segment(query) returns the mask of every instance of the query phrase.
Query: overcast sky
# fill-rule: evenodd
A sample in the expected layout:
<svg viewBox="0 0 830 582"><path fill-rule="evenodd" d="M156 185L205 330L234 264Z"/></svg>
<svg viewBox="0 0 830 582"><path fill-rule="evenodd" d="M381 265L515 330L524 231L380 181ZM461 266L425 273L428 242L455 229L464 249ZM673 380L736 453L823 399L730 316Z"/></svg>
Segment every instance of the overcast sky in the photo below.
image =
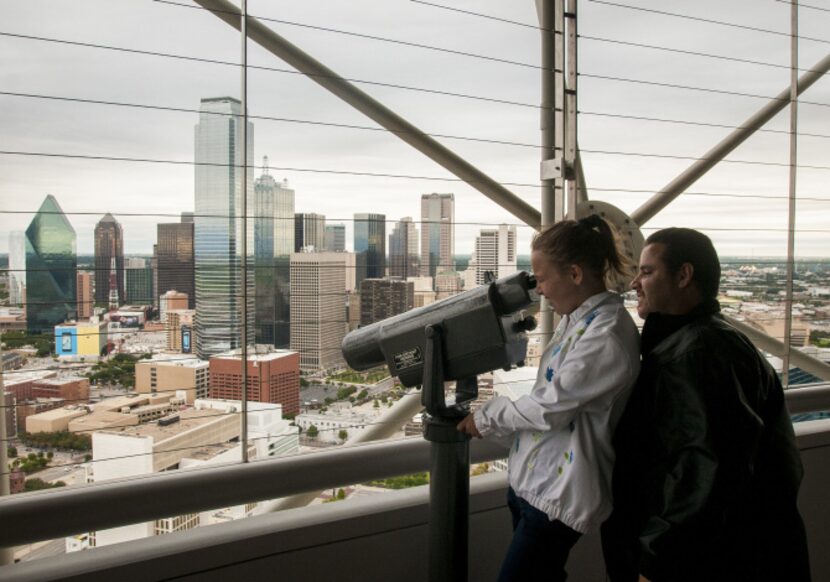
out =
<svg viewBox="0 0 830 582"><path fill-rule="evenodd" d="M109 211L123 224L126 253L150 253L156 225L194 207L193 136L197 113L133 108L7 95L19 93L197 110L201 98L241 94L238 67L25 39L13 34L239 62L240 34L210 13L198 9L145 0L58 2L53 0L1 1L0 12L0 108L0 151L173 160L181 165L0 154L0 252L7 252L9 231L24 230L47 193L55 195L77 232L79 253L92 253L92 228ZM626 119L613 116L642 116L736 126L765 104L765 99L604 79L600 76L772 96L789 85L789 37L626 8L604 2L581 0L579 4L579 137L591 198L608 202L630 213L693 162L688 160L619 155L623 152L698 157L729 132L726 128ZM365 84L360 87L428 133L528 144L539 144L540 40L537 30L403 0L248 1L251 15L296 23L266 22L269 26L347 78L470 95L489 101ZM329 222L346 222L349 247L353 213L380 212L390 220L419 215L421 193L454 192L458 225L455 252L469 254L478 229L517 219L387 132L254 119L256 164L267 154L274 177L287 179L296 192L296 211L324 213ZM691 187L688 192L756 196L760 198L684 195L646 225L649 229L673 225L705 228L723 255L782 256L786 254L789 137L784 133L758 133L729 157L775 165L723 163ZM801 136L798 149L799 169L796 253L800 256L830 256L830 79L822 78L804 96L799 111L799 131L826 137ZM378 127L303 75L252 69L249 74L249 114L294 120ZM500 182L523 184L508 187L538 209L539 148L441 138L442 142ZM789 5L775 0L703 0L699 1L619 0L624 4L789 33ZM830 51L830 11L802 9L800 67L807 69ZM446 1L446 5L534 25L537 13L531 0ZM513 61L508 63L350 36L297 24L377 36ZM640 43L772 64L754 64L627 46L598 39ZM250 42L249 63L286 70L288 66ZM785 109L765 129L786 130L790 119ZM334 172L395 174L410 178L388 178L339 174ZM527 248L532 230L520 227L520 252Z"/></svg>

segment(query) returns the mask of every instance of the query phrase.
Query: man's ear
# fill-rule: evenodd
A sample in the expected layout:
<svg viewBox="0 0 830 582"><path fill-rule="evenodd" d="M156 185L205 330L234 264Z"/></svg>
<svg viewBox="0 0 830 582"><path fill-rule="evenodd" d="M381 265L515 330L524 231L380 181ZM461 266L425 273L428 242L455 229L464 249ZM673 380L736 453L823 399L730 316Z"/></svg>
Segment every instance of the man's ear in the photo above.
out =
<svg viewBox="0 0 830 582"><path fill-rule="evenodd" d="M676 280L679 288L687 288L692 285L694 277L694 268L692 264L687 262L688 263L683 263L676 274Z"/></svg>

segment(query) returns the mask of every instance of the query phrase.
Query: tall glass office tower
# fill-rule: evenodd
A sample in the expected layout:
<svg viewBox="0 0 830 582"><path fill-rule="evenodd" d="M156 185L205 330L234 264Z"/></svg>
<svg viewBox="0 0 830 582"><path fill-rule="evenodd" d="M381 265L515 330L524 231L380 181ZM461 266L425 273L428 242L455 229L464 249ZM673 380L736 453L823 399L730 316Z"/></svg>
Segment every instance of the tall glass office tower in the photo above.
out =
<svg viewBox="0 0 830 582"><path fill-rule="evenodd" d="M411 217L405 217L396 223L389 237L389 276L401 278L415 277L419 276L419 244L417 228Z"/></svg>
<svg viewBox="0 0 830 582"><path fill-rule="evenodd" d="M76 318L77 309L76 280L77 259L76 254L76 234L57 201L52 195L48 195L42 204L26 231L26 264L27 298L26 302L27 328L30 333L51 333L56 325Z"/></svg>
<svg viewBox="0 0 830 582"><path fill-rule="evenodd" d="M254 237L255 249L256 343L272 344L279 348L288 348L290 344L290 276L290 256L294 249L295 201L295 191L290 189L286 179L279 183L269 174L267 160L265 156L263 174L256 180L255 189Z"/></svg>
<svg viewBox="0 0 830 582"><path fill-rule="evenodd" d="M253 208L253 125L248 122L247 141L247 182L243 187L241 174L242 152L241 104L237 99L226 97L201 99L199 123L195 126L195 209L194 234L196 314L194 319L196 353L201 359L241 346L242 338L242 236L248 236L249 258L254 251L252 223L245 234L242 230L242 197L244 192L248 199L249 216ZM248 288L248 343L254 341L254 262L250 260L246 284Z"/></svg>
<svg viewBox="0 0 830 582"><path fill-rule="evenodd" d="M188 305L189 309L195 309L194 276L194 226L192 216L183 216L180 223L163 223L157 225L156 267L157 274L155 288L159 296L172 289L188 295ZM154 296L154 304L158 303L160 297Z"/></svg>
<svg viewBox="0 0 830 582"><path fill-rule="evenodd" d="M422 194L421 205L421 276L435 277L437 273L447 270L454 270L454 194Z"/></svg>
<svg viewBox="0 0 830 582"><path fill-rule="evenodd" d="M357 281L358 286L364 278L384 278L386 269L386 247L385 214L354 213L354 252L365 257L365 267L358 266Z"/></svg>
<svg viewBox="0 0 830 582"><path fill-rule="evenodd" d="M95 285L95 303L106 305L109 301L112 264L114 258L116 275L115 280L118 299L120 304L126 303L123 242L123 230L121 224L108 212L97 224L94 231Z"/></svg>
<svg viewBox="0 0 830 582"><path fill-rule="evenodd" d="M335 224L331 225L327 224L325 228L325 250L335 252L345 252L345 224Z"/></svg>

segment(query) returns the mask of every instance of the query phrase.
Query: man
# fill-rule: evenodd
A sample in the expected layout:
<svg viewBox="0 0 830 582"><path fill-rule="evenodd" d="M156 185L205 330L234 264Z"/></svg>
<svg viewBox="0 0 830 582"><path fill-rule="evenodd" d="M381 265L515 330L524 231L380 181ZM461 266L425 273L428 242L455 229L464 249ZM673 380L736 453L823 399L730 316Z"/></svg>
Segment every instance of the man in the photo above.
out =
<svg viewBox="0 0 830 582"><path fill-rule="evenodd" d="M638 273L631 286L637 293L639 315L645 319L642 337L642 369L614 438L617 457L613 475L614 513L603 526L603 548L611 582L644 581L808 581L810 577L804 526L795 504L803 470L780 383L774 371L748 340L723 319L716 299L720 278L719 259L708 237L691 229L669 228L650 235L643 250Z"/></svg>

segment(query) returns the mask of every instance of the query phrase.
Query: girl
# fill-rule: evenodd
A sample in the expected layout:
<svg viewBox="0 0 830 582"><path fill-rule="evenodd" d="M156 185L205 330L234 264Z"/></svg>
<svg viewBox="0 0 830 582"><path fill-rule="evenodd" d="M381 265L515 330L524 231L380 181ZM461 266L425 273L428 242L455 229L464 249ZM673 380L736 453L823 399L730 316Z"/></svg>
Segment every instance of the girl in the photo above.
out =
<svg viewBox="0 0 830 582"><path fill-rule="evenodd" d="M514 437L509 458L508 505L512 515L513 537L499 575L499 581L566 580L564 567L570 550L582 534L597 528L611 514L611 473L614 460L611 438L639 370L639 335L618 294L606 290L606 278L612 271L625 275L625 263L609 223L596 215L577 221L564 220L537 234L532 244L531 265L537 281L536 289L563 318L541 357L537 380L530 394L513 401L505 397L496 397L459 423L458 430L476 437Z"/></svg>

